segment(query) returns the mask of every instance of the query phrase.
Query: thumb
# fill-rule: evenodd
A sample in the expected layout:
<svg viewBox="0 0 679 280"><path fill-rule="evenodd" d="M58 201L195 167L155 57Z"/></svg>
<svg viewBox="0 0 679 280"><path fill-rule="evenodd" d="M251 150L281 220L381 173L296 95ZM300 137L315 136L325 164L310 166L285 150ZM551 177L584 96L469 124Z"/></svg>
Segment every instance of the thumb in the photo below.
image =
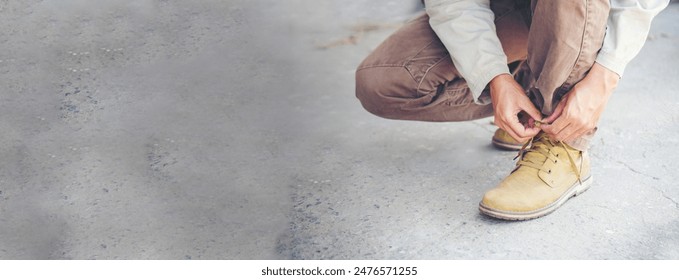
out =
<svg viewBox="0 0 679 280"><path fill-rule="evenodd" d="M543 120L541 112L529 101L526 102L521 105L521 109L525 112L531 117L535 120Z"/></svg>
<svg viewBox="0 0 679 280"><path fill-rule="evenodd" d="M545 119L544 118L543 123L551 124L553 122L562 114L566 104L566 98L565 98L560 102L559 102L557 106L552 113L552 114Z"/></svg>

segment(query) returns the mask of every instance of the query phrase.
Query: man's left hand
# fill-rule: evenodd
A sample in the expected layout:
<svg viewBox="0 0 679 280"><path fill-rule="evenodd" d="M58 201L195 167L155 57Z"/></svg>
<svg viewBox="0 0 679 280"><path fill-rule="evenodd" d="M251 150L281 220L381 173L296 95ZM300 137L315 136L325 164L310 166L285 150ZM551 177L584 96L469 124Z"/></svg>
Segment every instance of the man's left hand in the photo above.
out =
<svg viewBox="0 0 679 280"><path fill-rule="evenodd" d="M546 123L540 127L553 139L559 141L570 141L578 138L590 131L596 127L600 117L604 110L608 101L620 78L616 73L596 63L595 63L588 74L567 93L557 106L552 114L541 122Z"/></svg>

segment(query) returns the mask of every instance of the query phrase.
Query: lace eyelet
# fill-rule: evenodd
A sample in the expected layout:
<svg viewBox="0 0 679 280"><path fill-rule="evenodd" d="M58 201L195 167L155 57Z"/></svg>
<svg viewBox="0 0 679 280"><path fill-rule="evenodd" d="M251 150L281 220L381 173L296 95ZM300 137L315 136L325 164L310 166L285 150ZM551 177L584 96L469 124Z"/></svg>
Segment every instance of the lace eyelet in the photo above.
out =
<svg viewBox="0 0 679 280"><path fill-rule="evenodd" d="M548 174L551 174L551 171L553 170L548 170Z"/></svg>

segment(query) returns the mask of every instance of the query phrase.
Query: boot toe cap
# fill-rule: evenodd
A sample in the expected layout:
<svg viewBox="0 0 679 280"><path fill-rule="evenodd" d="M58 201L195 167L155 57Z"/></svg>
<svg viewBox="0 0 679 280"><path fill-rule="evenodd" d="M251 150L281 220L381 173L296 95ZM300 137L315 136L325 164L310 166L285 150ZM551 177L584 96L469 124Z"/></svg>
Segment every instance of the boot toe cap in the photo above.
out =
<svg viewBox="0 0 679 280"><path fill-rule="evenodd" d="M481 206L495 211L521 213L533 211L540 207L540 205L536 205L534 199L527 199L523 195L506 191L502 189L494 189L487 192L486 193L481 201Z"/></svg>

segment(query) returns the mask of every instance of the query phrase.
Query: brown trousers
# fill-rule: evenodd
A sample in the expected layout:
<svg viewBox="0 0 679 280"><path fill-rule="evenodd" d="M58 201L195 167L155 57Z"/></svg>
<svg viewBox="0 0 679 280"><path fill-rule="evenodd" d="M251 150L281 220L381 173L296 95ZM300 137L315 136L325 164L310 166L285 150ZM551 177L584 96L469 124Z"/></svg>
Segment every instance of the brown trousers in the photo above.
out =
<svg viewBox="0 0 679 280"><path fill-rule="evenodd" d="M495 15L496 31L508 60L508 64L515 78L524 88L535 105L546 116L550 114L564 95L578 82L583 79L593 65L603 42L610 5L608 0L570 0L566 1L548 0L491 0L491 8ZM430 26L428 15L422 15L406 24L383 42L361 63L356 72L356 95L366 110L378 116L391 119L443 122L472 120L493 115L492 104L482 105L474 103L472 95L464 79L456 69L446 49ZM569 144L577 149L585 150L594 133L593 131Z"/></svg>

